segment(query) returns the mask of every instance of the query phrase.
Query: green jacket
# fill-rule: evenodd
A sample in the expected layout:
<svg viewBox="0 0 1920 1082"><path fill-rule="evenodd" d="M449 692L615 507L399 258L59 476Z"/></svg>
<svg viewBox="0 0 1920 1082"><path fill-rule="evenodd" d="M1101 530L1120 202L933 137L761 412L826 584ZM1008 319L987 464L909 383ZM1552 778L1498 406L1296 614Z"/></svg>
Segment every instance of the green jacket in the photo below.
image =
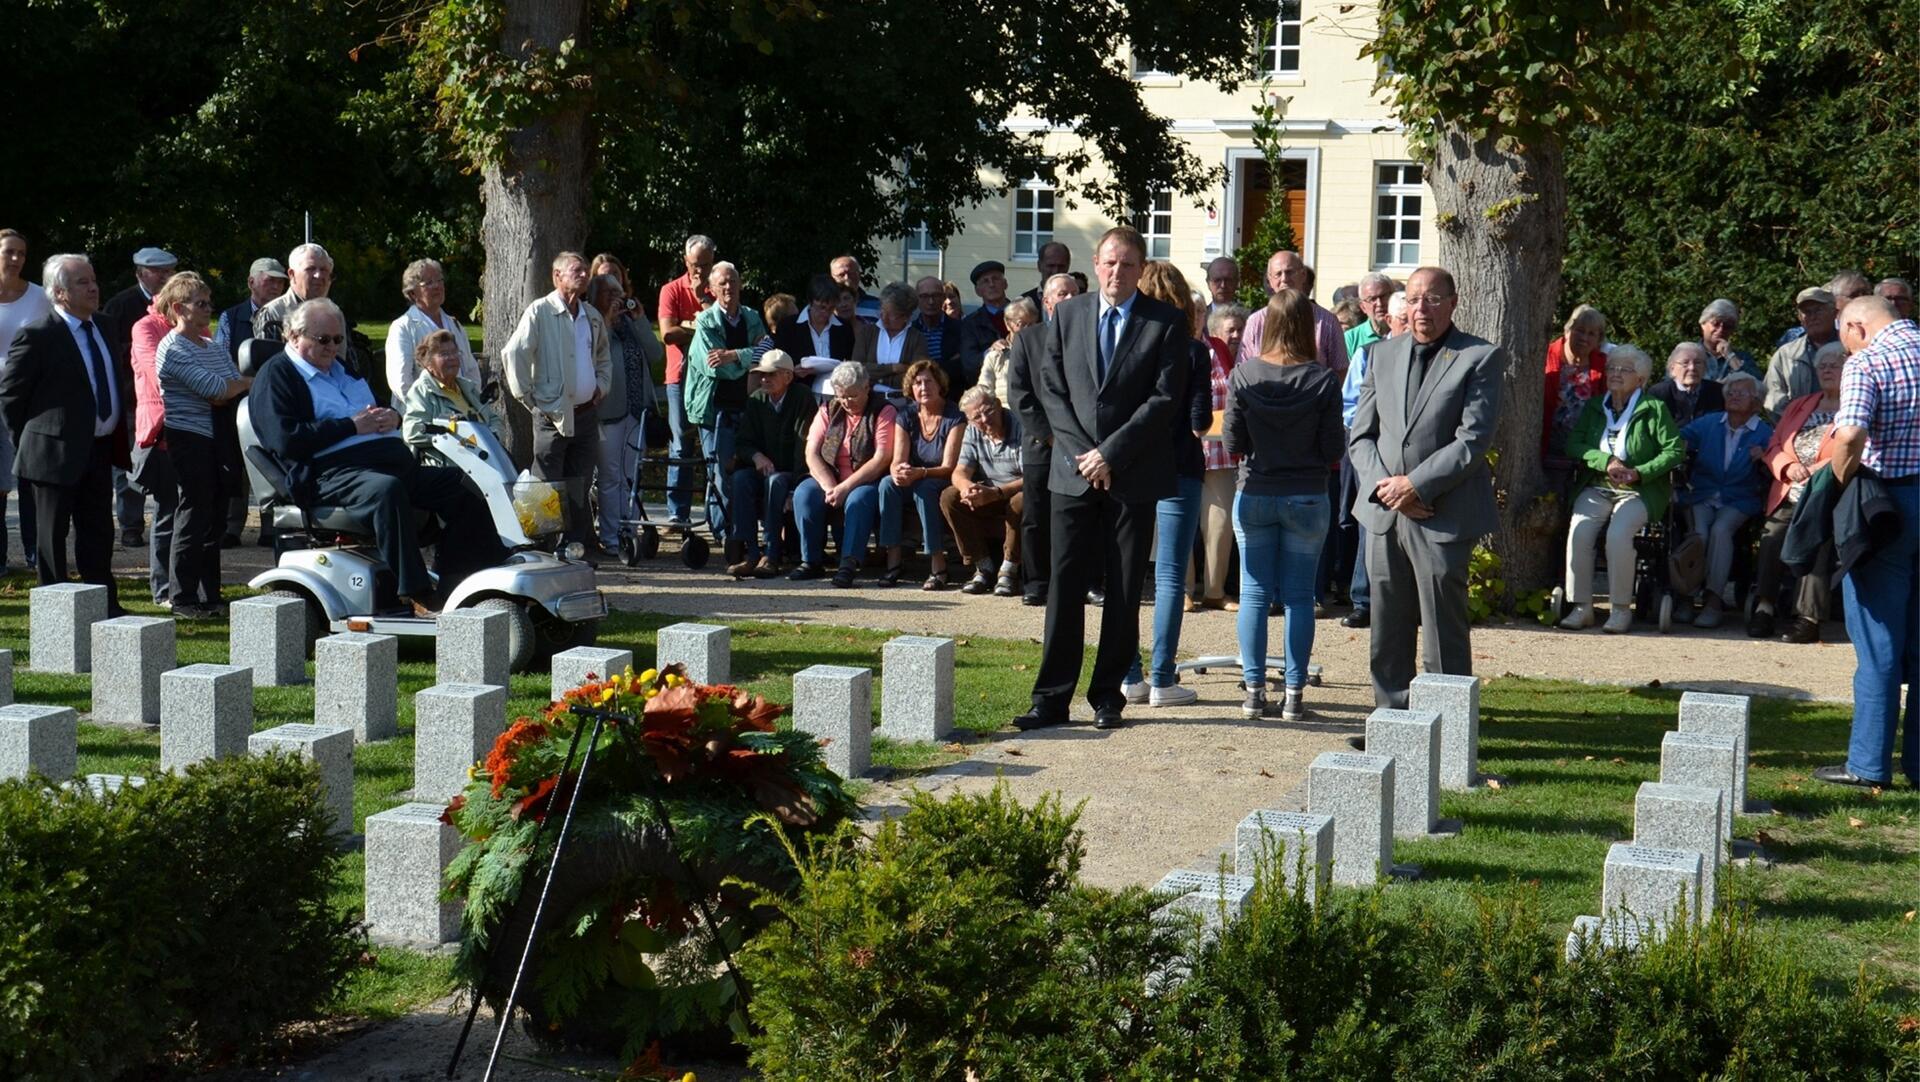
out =
<svg viewBox="0 0 1920 1082"><path fill-rule="evenodd" d="M805 445L810 427L818 412L817 400L806 384L796 379L790 386L777 411L764 387L752 392L736 438L736 459L741 467L749 466L755 453L764 453L780 472L806 472Z"/></svg>
<svg viewBox="0 0 1920 1082"><path fill-rule="evenodd" d="M1671 498L1671 472L1686 461L1686 446L1666 405L1643 390L1627 425L1625 463L1642 474L1636 487L1651 519L1661 519ZM1611 455L1600 446L1605 430L1604 392L1591 396L1571 431L1567 454L1582 464L1574 491L1593 485L1607 485L1605 471Z"/></svg>
<svg viewBox="0 0 1920 1082"><path fill-rule="evenodd" d="M688 347L683 378L684 407L688 423L704 427L711 424L714 416L713 401L716 380L744 380L748 370L758 360L767 332L761 314L749 306L741 305L739 313L746 323L747 341L741 358L716 368L708 365L706 358L709 352L725 349L725 315L718 303L706 307L696 319L693 338Z"/></svg>

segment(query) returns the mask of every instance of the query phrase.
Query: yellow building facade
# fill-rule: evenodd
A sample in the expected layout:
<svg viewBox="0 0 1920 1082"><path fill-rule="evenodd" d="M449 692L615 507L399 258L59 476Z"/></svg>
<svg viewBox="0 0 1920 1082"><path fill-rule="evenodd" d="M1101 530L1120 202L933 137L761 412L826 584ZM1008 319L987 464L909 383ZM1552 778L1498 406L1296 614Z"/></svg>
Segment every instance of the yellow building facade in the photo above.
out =
<svg viewBox="0 0 1920 1082"><path fill-rule="evenodd" d="M1148 108L1172 122L1172 130L1200 160L1221 170L1220 184L1202 198L1159 192L1153 207L1133 220L1148 237L1151 256L1175 262L1197 291L1203 288L1205 264L1233 252L1258 221L1273 187L1267 164L1253 142L1254 109L1263 91L1286 99L1284 184L1301 253L1317 272L1316 299L1326 303L1335 289L1374 269L1401 277L1434 254L1431 201L1418 165L1410 160L1402 127L1373 87L1376 66L1358 52L1371 33L1374 5L1291 0L1281 4L1270 39L1250 44L1256 74L1232 94L1203 82L1133 68ZM1115 221L1086 203L1073 206L1044 179L1030 177L1005 197L962 210L963 229L941 251L925 234L877 243L881 255L872 277L882 281L936 274L958 283L969 304L974 300L966 272L984 259L1005 262L1011 293L1038 283L1037 251L1050 239L1070 246L1073 269L1091 273L1093 243ZM1017 118L1009 127L1039 134L1050 151L1078 143L1075 131Z"/></svg>

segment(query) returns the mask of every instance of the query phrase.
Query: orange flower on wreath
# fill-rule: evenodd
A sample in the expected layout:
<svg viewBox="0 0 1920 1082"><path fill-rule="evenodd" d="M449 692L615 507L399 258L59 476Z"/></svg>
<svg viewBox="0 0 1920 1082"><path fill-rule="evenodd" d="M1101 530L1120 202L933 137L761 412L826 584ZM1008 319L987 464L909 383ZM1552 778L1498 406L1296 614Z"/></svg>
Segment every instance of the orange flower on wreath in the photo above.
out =
<svg viewBox="0 0 1920 1082"><path fill-rule="evenodd" d="M499 799L510 781L511 770L520 749L536 744L548 734L547 726L530 718L519 718L496 740L485 761L484 768L491 778L492 797Z"/></svg>

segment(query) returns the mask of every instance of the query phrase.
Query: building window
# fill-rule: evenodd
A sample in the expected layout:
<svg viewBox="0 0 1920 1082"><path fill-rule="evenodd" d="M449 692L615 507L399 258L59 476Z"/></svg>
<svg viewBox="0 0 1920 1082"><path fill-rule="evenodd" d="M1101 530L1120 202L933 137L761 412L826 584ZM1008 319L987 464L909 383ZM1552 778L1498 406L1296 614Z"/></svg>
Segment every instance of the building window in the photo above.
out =
<svg viewBox="0 0 1920 1082"><path fill-rule="evenodd" d="M919 256L938 256L939 247L926 225L923 223L907 231L907 250L910 255Z"/></svg>
<svg viewBox="0 0 1920 1082"><path fill-rule="evenodd" d="M1012 255L1017 259L1037 259L1039 249L1053 239L1056 195L1050 179L1034 178L1023 182L1016 189L1014 195L1014 218Z"/></svg>
<svg viewBox="0 0 1920 1082"><path fill-rule="evenodd" d="M1423 193L1423 170L1419 164L1401 162L1397 163L1376 163L1376 221L1374 267L1411 267L1419 265Z"/></svg>
<svg viewBox="0 0 1920 1082"><path fill-rule="evenodd" d="M1170 73L1163 71L1155 66L1151 59L1145 56L1136 48L1131 57L1131 66L1132 74L1136 79L1151 78L1164 78L1169 77Z"/></svg>
<svg viewBox="0 0 1920 1082"><path fill-rule="evenodd" d="M1297 75L1300 70L1300 50L1302 27L1301 3L1297 0L1282 0L1269 33L1262 43L1259 70L1264 73L1279 75Z"/></svg>
<svg viewBox="0 0 1920 1082"><path fill-rule="evenodd" d="M1172 189L1163 189L1153 194L1150 205L1134 215L1133 224L1140 232L1146 241L1148 259L1163 260L1170 258L1172 223Z"/></svg>

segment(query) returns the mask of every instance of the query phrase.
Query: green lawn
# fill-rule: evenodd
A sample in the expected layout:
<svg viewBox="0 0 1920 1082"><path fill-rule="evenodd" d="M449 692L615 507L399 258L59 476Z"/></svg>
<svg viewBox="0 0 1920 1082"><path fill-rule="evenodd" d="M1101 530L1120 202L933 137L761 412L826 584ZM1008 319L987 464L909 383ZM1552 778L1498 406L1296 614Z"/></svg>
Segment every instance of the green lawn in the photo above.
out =
<svg viewBox="0 0 1920 1082"><path fill-rule="evenodd" d="M1397 843L1397 861L1422 866L1422 878L1387 892L1393 905L1424 898L1471 919L1474 894L1538 889L1544 912L1558 925L1596 908L1606 847L1631 835L1632 799L1640 782L1657 778L1660 735L1674 726L1678 693L1506 678L1488 682L1483 698L1482 770L1500 778L1500 788L1443 796L1442 815L1466 823L1457 839ZM1750 797L1772 802L1780 814L1742 818L1736 836L1761 840L1775 867L1734 870L1730 887L1827 980L1844 982L1864 968L1906 997L1920 996L1920 926L1908 917L1920 901L1920 795L1904 788L1873 797L1808 781L1811 767L1841 758L1849 718L1845 706L1755 700ZM878 671L885 632L822 625L733 624L734 681L780 702L791 701L791 674L813 663L864 665ZM997 729L1026 706L1035 652L1031 642L978 638L958 641L954 692L960 738ZM398 738L356 748L355 824L393 805L411 784L413 694L434 682L430 647L417 643L402 647ZM383 948L350 986L342 1011L376 1018L400 1013L450 990L447 960ZM89 677L33 673L26 655L27 577L0 579L0 639L14 648L16 700L89 708ZM157 765L158 735L82 724L80 771L148 774ZM680 617L616 612L602 627L601 643L632 649L643 666L653 657L655 631ZM256 694L256 728L311 719L312 688L261 688ZM223 622L181 622L177 630L180 663L226 661L227 629ZM965 750L875 739L875 764L908 773L952 760ZM522 675L513 679L508 716L537 712L548 701L545 675ZM357 912L362 900L363 858L354 852L334 893L336 905ZM154 614L138 585L121 591L135 614Z"/></svg>

